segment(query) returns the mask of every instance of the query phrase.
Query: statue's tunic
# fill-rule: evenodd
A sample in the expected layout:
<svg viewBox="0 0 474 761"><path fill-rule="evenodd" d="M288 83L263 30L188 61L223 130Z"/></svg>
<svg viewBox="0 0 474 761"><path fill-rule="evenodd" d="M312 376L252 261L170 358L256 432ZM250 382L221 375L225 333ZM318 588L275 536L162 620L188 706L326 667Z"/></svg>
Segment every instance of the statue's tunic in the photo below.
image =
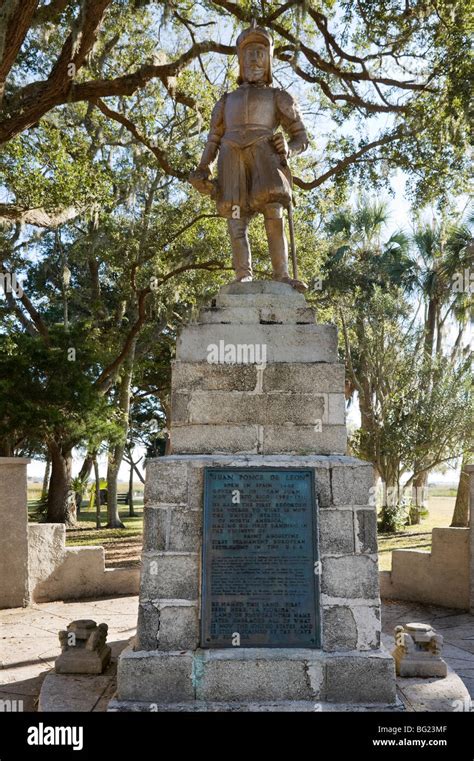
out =
<svg viewBox="0 0 474 761"><path fill-rule="evenodd" d="M257 86L244 83L235 91L225 95L217 102L212 115L208 142L219 148L217 191L216 201L219 214L225 217L246 216L262 211L266 205L277 203L287 206L291 199L291 187L289 169L283 166L281 158L270 139L280 125L290 137L290 145L306 145L307 137L296 102L290 94L283 90L267 86Z"/></svg>

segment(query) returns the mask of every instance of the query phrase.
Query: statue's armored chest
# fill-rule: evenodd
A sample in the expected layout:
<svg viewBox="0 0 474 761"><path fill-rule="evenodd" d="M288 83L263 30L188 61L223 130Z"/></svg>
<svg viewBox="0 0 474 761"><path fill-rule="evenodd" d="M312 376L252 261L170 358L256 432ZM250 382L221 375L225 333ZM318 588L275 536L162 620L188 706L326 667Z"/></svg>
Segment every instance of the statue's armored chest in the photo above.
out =
<svg viewBox="0 0 474 761"><path fill-rule="evenodd" d="M263 88L257 87L242 86L227 96L225 105L224 118L226 131L250 126L267 128L273 130L277 125L276 102L276 89L267 87Z"/></svg>

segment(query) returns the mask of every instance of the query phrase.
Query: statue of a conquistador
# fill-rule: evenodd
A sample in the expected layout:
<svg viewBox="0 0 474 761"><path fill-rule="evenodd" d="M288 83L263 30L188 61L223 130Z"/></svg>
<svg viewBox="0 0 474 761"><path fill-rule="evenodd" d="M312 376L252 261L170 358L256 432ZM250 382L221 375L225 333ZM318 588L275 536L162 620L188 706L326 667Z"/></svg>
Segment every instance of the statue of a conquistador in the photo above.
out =
<svg viewBox="0 0 474 761"><path fill-rule="evenodd" d="M273 38L266 29L254 25L240 34L236 43L239 66L239 87L234 91L223 95L216 104L213 111L208 139L198 167L190 176L190 181L199 191L215 198L219 214L227 219L232 248L236 280L244 282L252 280L252 267L248 236L248 223L255 213L263 213L273 271L273 279L288 283L301 291L307 287L298 280L290 278L288 271L288 247L284 229L283 209L292 205L291 175L288 166L288 158L305 150L308 144L307 134L295 99L286 91L272 86L272 68ZM211 165L218 154L217 181L211 179ZM277 131L281 126L288 137L288 143L282 133Z"/></svg>

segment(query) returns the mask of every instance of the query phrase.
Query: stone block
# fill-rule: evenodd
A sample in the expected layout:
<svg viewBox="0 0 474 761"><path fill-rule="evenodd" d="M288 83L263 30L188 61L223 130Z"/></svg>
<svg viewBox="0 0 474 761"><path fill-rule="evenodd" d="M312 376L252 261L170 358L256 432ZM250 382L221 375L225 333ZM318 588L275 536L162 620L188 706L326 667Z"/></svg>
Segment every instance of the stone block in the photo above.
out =
<svg viewBox="0 0 474 761"><path fill-rule="evenodd" d="M357 650L362 651L376 650L380 647L381 633L380 606L358 605L352 608L357 630Z"/></svg>
<svg viewBox="0 0 474 761"><path fill-rule="evenodd" d="M164 551L167 547L167 536L169 532L169 509L167 505L162 507L146 505L143 512L144 517L143 534L143 552L154 551Z"/></svg>
<svg viewBox="0 0 474 761"><path fill-rule="evenodd" d="M171 398L171 417L174 425L188 422L189 418L188 407L190 399L190 394L186 391L172 391Z"/></svg>
<svg viewBox="0 0 474 761"><path fill-rule="evenodd" d="M377 561L373 557L365 555L348 555L339 557L324 557L322 563L322 570L321 589L323 594L333 598L356 598L377 599L379 594Z"/></svg>
<svg viewBox="0 0 474 761"><path fill-rule="evenodd" d="M188 508L194 510L203 510L204 479L204 464L201 462L190 462L188 466Z"/></svg>
<svg viewBox="0 0 474 761"><path fill-rule="evenodd" d="M326 699L331 702L356 703L378 703L393 704L396 700L395 665L392 657L387 653L378 653L361 656L353 655L335 655L328 658L326 670Z"/></svg>
<svg viewBox="0 0 474 761"><path fill-rule="evenodd" d="M332 492L334 505L366 505L370 504L369 500L374 494L374 490L375 478L373 466L365 463L354 467L349 467L346 465L339 466L335 465L332 470Z"/></svg>
<svg viewBox="0 0 474 761"><path fill-rule="evenodd" d="M173 424L184 423L214 425L230 423L234 424L279 425L290 423L298 425L316 425L319 421L328 422L327 395L283 393L255 394L244 392L207 392L197 391L190 394L173 394Z"/></svg>
<svg viewBox="0 0 474 761"><path fill-rule="evenodd" d="M219 291L218 297L225 295L232 295L241 297L248 295L254 297L261 294L287 298L293 300L291 301L306 303L304 296L294 289L289 284L271 280L255 280L257 281L243 283L235 282L231 282L221 287Z"/></svg>
<svg viewBox="0 0 474 761"><path fill-rule="evenodd" d="M259 434L258 427L253 425L190 425L188 426L172 426L171 433L171 445L173 453L206 454L219 452L224 453L257 453L258 449Z"/></svg>
<svg viewBox="0 0 474 761"><path fill-rule="evenodd" d="M146 602L141 602L139 606L138 620L135 650L162 650L170 651L193 650L199 646L199 621L197 603L192 603L175 600L151 600Z"/></svg>
<svg viewBox="0 0 474 761"><path fill-rule="evenodd" d="M315 651L254 648L245 648L245 650L214 650L202 651L196 657L195 670L196 698L203 700L231 701L248 700L293 700L316 699L320 696L323 683L323 670L318 657Z"/></svg>
<svg viewBox="0 0 474 761"><path fill-rule="evenodd" d="M329 468L322 468L315 467L315 491L320 508L326 508L330 506L332 501L331 496L330 473Z"/></svg>
<svg viewBox="0 0 474 761"><path fill-rule="evenodd" d="M158 649L158 642L160 626L161 612L157 601L148 600L150 601L140 601L138 609L138 614L137 629L135 641L135 649L139 651L145 650L149 651Z"/></svg>
<svg viewBox="0 0 474 761"><path fill-rule="evenodd" d="M319 543L321 554L348 554L354 552L354 539L353 514L351 510L332 510L323 510L320 515Z"/></svg>
<svg viewBox="0 0 474 761"><path fill-rule="evenodd" d="M187 464L182 462L171 460L166 457L151 459L147 464L146 481L144 498L145 504L158 502L167 503L185 504L187 501Z"/></svg>
<svg viewBox="0 0 474 761"><path fill-rule="evenodd" d="M199 552L201 544L202 520L202 511L175 507L170 509L170 528L167 549L171 551L182 551Z"/></svg>
<svg viewBox="0 0 474 761"><path fill-rule="evenodd" d="M327 652L342 651L349 651L357 649L357 628L352 609L348 606L336 605L331 606L323 606L322 611L322 640L323 650Z"/></svg>
<svg viewBox="0 0 474 761"><path fill-rule="evenodd" d="M345 425L346 420L345 401L345 397L343 393L329 393L327 397L328 401L328 409L327 422L331 425Z"/></svg>
<svg viewBox="0 0 474 761"><path fill-rule="evenodd" d="M249 306L241 307L230 307L221 307L201 309L197 321L200 324L234 324L259 323L260 316L258 308Z"/></svg>
<svg viewBox="0 0 474 761"><path fill-rule="evenodd" d="M239 365L213 364L206 362L182 362L174 360L172 364L172 387L174 391L252 391L256 388L258 369L256 365L244 364Z"/></svg>
<svg viewBox="0 0 474 761"><path fill-rule="evenodd" d="M142 566L140 590L140 597L143 601L158 598L196 600L198 595L199 562L197 553L183 552L168 552L164 553L156 552L148 552L142 554Z"/></svg>
<svg viewBox="0 0 474 761"><path fill-rule="evenodd" d="M183 328L176 345L176 358L181 361L190 362L204 362L209 358L212 346L252 347L244 353L246 357L262 356L260 347L265 347L266 363L281 362L335 362L337 358L337 335L335 326L310 324L294 325L236 325L189 325Z"/></svg>
<svg viewBox="0 0 474 761"><path fill-rule="evenodd" d="M344 394L345 369L343 364L331 363L294 363L268 364L263 371L263 392L282 391L291 391L295 393L333 393L337 392Z"/></svg>
<svg viewBox="0 0 474 761"><path fill-rule="evenodd" d="M192 671L193 657L191 652L134 651L127 649L122 653L118 663L118 668L117 672L118 684L117 696L119 700L135 700L155 702L161 701L172 702L188 701L194 698L194 689L192 679Z"/></svg>
<svg viewBox="0 0 474 761"><path fill-rule="evenodd" d="M258 307L265 306L271 307L275 305L284 305L306 307L306 301L303 294L299 293L286 284L269 281L257 281L250 283L231 283L221 288L215 300L217 306L229 306L247 304Z"/></svg>
<svg viewBox="0 0 474 761"><path fill-rule="evenodd" d="M358 553L366 553L373 554L377 553L377 523L376 512L375 507L369 510L354 510L355 534L355 551Z"/></svg>
<svg viewBox="0 0 474 761"><path fill-rule="evenodd" d="M282 306L275 304L275 307L260 307L259 321L264 324L304 324L306 323L315 324L315 313L313 309L308 307L294 307Z"/></svg>
<svg viewBox="0 0 474 761"><path fill-rule="evenodd" d="M158 649L163 650L177 651L186 650L195 650L199 645L200 632L199 631L199 618L197 605L176 605L175 601L162 602Z"/></svg>
<svg viewBox="0 0 474 761"><path fill-rule="evenodd" d="M291 453L304 455L312 453L317 454L326 454L345 453L347 446L347 432L345 426L332 426L323 424L321 428L317 426L291 425L267 426L263 428L263 445L261 451L265 454Z"/></svg>
<svg viewBox="0 0 474 761"><path fill-rule="evenodd" d="M201 527L202 523L201 516L201 511L191 510L186 507L169 506L147 506L144 510L144 534L143 547L145 552L154 551L196 552L200 550Z"/></svg>

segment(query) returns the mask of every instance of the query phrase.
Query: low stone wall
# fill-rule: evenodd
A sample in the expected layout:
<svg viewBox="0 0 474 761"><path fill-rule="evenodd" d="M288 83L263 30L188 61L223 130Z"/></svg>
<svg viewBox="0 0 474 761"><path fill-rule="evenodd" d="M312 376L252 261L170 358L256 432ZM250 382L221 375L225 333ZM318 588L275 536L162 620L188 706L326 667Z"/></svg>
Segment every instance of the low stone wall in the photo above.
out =
<svg viewBox="0 0 474 761"><path fill-rule="evenodd" d="M28 578L27 488L26 466L31 461L26 458L20 458L0 457L0 608L24 607L29 604Z"/></svg>
<svg viewBox="0 0 474 761"><path fill-rule="evenodd" d="M392 554L392 572L386 571L380 573L380 581L381 597L433 604L452 608L469 609L470 587L470 528L434 528L432 532L432 552L417 550L394 550Z"/></svg>
<svg viewBox="0 0 474 761"><path fill-rule="evenodd" d="M105 569L105 561L104 548L99 546L65 547L65 526L60 524L28 524L28 569L30 598L32 602L43 602L47 601L138 594L140 568L125 568Z"/></svg>

